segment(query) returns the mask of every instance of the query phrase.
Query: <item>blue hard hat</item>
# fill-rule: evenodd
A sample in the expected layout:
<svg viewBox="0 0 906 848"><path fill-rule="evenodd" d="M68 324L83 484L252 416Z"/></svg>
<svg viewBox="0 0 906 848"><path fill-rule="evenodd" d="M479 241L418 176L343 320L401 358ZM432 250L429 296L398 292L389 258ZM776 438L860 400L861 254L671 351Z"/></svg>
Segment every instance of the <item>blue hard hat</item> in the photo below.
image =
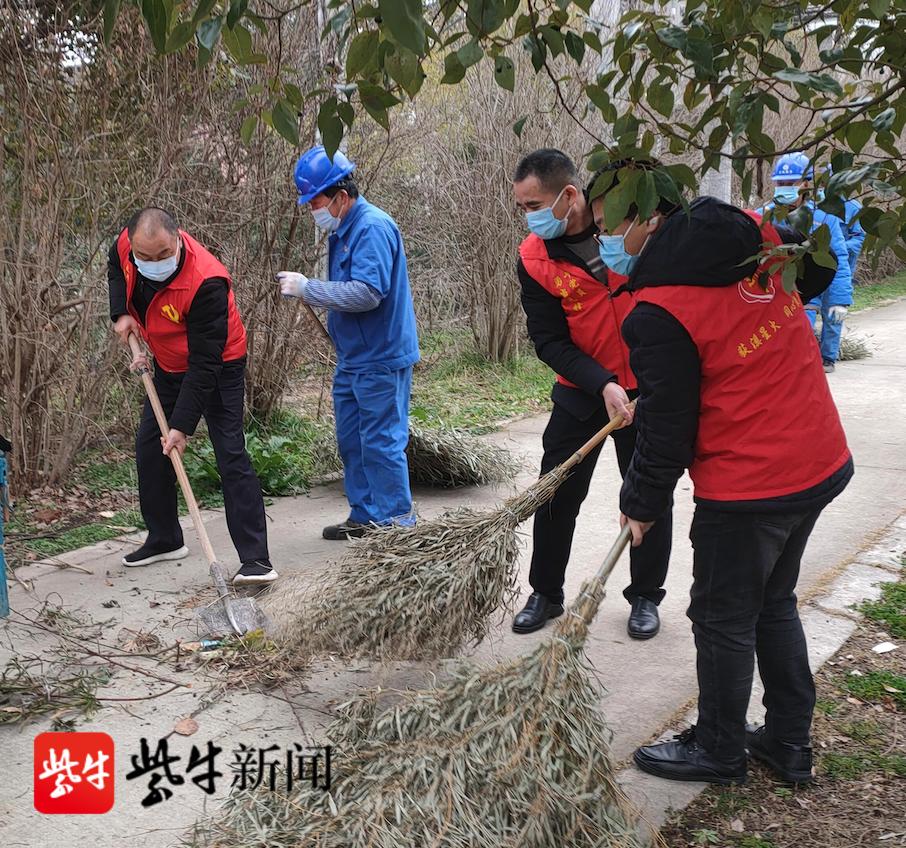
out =
<svg viewBox="0 0 906 848"><path fill-rule="evenodd" d="M807 155L800 152L795 152L783 155L777 160L771 177L772 181L812 180L814 175L813 168Z"/></svg>
<svg viewBox="0 0 906 848"><path fill-rule="evenodd" d="M294 172L294 180L300 195L298 201L300 205L310 202L316 196L337 183L352 172L356 166L342 152L337 151L331 160L324 147L319 145L314 147L303 153L296 164Z"/></svg>

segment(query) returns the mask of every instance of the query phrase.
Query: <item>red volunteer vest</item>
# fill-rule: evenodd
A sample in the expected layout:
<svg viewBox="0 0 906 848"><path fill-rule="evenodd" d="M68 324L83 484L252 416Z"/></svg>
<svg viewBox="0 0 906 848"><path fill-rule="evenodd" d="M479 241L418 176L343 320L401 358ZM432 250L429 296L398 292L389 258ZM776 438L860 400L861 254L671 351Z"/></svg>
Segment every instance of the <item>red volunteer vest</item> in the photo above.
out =
<svg viewBox="0 0 906 848"><path fill-rule="evenodd" d="M137 268L132 258L128 232L124 229L118 240L117 248L126 283L127 309L142 329L142 335L151 349L157 363L167 372L182 373L188 371L188 341L186 327L186 319L197 291L205 280L214 277L226 279L228 283L228 332L222 361L233 361L246 355L246 333L236 306L230 276L225 267L204 247L185 232L179 231L186 255L180 272L167 286L156 293L148 306L144 327L131 302L137 278Z"/></svg>
<svg viewBox="0 0 906 848"><path fill-rule="evenodd" d="M560 259L549 258L543 239L531 233L520 245L520 256L528 274L550 293L559 298L567 319L570 335L576 346L606 369L615 373L621 386L631 390L638 386L629 366L629 353L621 334L622 322L634 304L631 298L612 298L611 293L624 283L626 278L609 271L609 284L605 285L579 267ZM564 385L576 388L575 384L558 374L556 379Z"/></svg>
<svg viewBox="0 0 906 848"><path fill-rule="evenodd" d="M699 427L691 473L696 497L718 501L764 499L798 493L820 483L845 464L850 456L841 422L823 370L819 351L798 293L788 294L782 288L780 270L775 268L766 292L753 277L741 280L737 285L718 288L675 286L645 288L635 293L635 302L649 302L664 308L682 323L698 349L701 365L701 393ZM760 226L766 244L776 245L782 243L775 229L755 213L747 212Z"/></svg>

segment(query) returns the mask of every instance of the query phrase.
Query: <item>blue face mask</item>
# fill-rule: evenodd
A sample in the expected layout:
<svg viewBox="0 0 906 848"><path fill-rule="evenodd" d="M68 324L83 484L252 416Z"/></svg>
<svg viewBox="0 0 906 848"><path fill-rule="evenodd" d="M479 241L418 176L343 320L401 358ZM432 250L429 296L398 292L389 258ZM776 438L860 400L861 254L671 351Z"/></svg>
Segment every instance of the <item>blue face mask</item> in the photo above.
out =
<svg viewBox="0 0 906 848"><path fill-rule="evenodd" d="M799 190L797 186L792 186L776 186L774 192L774 199L777 203L785 205L792 205L799 199Z"/></svg>
<svg viewBox="0 0 906 848"><path fill-rule="evenodd" d="M180 247L178 243L176 252L173 256L157 261L147 261L135 258L135 262L138 270L142 276L151 281L161 282L171 276L177 269L179 263L180 251Z"/></svg>
<svg viewBox="0 0 906 848"><path fill-rule="evenodd" d="M529 229L532 233L545 240L556 238L562 236L566 229L570 208L563 219L556 218L553 212L553 208L557 203L565 190L565 186L550 207L526 213L526 222Z"/></svg>
<svg viewBox="0 0 906 848"><path fill-rule="evenodd" d="M623 235L603 235L598 237L599 253L601 260L610 270L619 275L628 276L636 265L640 255L629 254L625 249L625 238L635 224L635 220Z"/></svg>

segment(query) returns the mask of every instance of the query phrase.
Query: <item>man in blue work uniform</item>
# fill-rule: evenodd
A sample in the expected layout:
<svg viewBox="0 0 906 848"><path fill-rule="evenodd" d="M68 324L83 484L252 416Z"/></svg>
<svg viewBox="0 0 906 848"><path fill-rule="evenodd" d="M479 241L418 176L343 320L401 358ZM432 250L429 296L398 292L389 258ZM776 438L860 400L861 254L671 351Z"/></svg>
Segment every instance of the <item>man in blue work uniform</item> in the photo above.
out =
<svg viewBox="0 0 906 848"><path fill-rule="evenodd" d="M330 233L328 281L321 281L286 270L277 274L283 297L299 297L312 306L328 308L328 330L338 353L333 392L337 440L344 467L345 493L351 507L348 519L323 529L324 539L339 540L361 536L369 525L414 524L407 458L409 404L413 365L419 360L416 324L402 239L394 219L362 197L352 176L355 165L340 151L331 159L321 145L302 154L295 168L295 182L299 192L298 204L308 204L317 226Z"/></svg>
<svg viewBox="0 0 906 848"><path fill-rule="evenodd" d="M858 261L866 235L858 218L862 206L856 199L849 199L844 202L845 213L844 218L844 234L847 248L849 263L853 285L855 285L855 277Z"/></svg>
<svg viewBox="0 0 906 848"><path fill-rule="evenodd" d="M814 328L819 309L822 317L820 348L825 372L833 372L838 358L844 319L853 300L853 288L849 257L843 224L840 219L817 208L810 195L815 171L805 153L790 153L780 157L775 164L771 179L775 183L774 202L766 204L759 212L766 212L780 205L790 211L806 205L812 212L812 231L826 223L830 231L830 248L838 263L837 271L829 287L806 306L806 312Z"/></svg>

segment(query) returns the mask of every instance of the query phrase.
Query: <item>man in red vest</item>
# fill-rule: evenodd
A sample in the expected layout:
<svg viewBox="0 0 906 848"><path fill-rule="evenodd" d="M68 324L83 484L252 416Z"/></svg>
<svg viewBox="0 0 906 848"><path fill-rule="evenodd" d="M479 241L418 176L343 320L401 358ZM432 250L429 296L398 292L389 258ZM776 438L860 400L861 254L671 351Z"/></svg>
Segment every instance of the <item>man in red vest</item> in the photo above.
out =
<svg viewBox="0 0 906 848"><path fill-rule="evenodd" d="M531 234L521 243L517 268L528 329L538 356L558 374L551 396L554 405L543 438L542 475L568 458L616 414L623 414L631 423L632 415L626 404L637 395L635 379L629 367L628 352L620 334L620 325L629 306L628 299L614 300L611 293L624 281L601 264L595 239L597 232L572 160L559 150L540 149L524 157L513 176L516 204L524 211ZM601 447L596 448L566 479L549 505L540 508L534 517L532 558L529 579L533 592L513 621L513 630L518 633L532 632L563 612L563 587L577 516L588 490ZM656 529L631 556L631 582L623 594L632 606L627 629L632 638L649 639L659 632L658 605L663 597L672 537L671 507L667 504ZM632 456L636 437L635 427L630 425L612 434L619 470L624 475Z"/></svg>
<svg viewBox="0 0 906 848"><path fill-rule="evenodd" d="M689 611L696 643L699 696L697 725L670 742L638 748L633 759L642 770L665 778L731 784L746 780L746 749L792 783L811 779L810 724L816 697L795 592L801 557L822 509L844 489L853 473L853 463L803 305L827 287L835 273L806 258L797 291L784 291L778 263L752 261L762 250L803 237L713 198L703 197L691 202L688 214L679 208L641 220L634 205L623 222L599 239L602 261L624 269L633 306L622 327L641 393L636 412L639 440L621 492L621 521L631 526L634 545L655 528L681 474L688 467L697 503L690 534L694 550L693 581ZM765 690L766 724L747 729L745 723L756 657ZM654 163L623 160L604 167L614 181L591 205L602 230L604 198L630 170L655 168Z"/></svg>
<svg viewBox="0 0 906 848"><path fill-rule="evenodd" d="M229 271L204 247L179 227L170 213L151 206L135 214L113 244L108 257L110 312L116 334L127 345L130 333L143 336L155 359L154 382L171 429L162 439L150 403L146 401L136 439L136 458L141 511L149 533L145 544L123 558L123 564L131 567L184 558L187 552L178 518L175 474L168 456L172 449L182 454L202 415L204 415L222 480L227 526L242 563L233 584L263 584L278 578L269 560L264 506L260 485L245 448L243 424L246 334L235 303Z"/></svg>

